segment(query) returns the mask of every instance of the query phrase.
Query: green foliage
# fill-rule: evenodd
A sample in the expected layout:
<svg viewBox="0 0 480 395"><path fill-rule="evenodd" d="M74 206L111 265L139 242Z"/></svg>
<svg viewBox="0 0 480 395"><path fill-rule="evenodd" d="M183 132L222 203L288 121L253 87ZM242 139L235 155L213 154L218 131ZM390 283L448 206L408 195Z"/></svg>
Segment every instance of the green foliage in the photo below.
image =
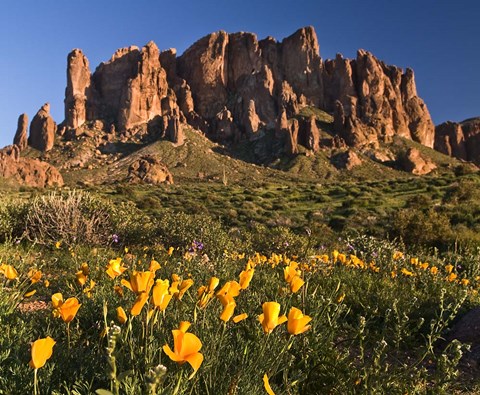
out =
<svg viewBox="0 0 480 395"><path fill-rule="evenodd" d="M425 212L422 210L409 208L397 212L392 221L391 230L394 236L402 238L407 245L413 245L415 244L429 246L440 246L444 248L448 245L453 238L453 232L451 228L449 220L447 216L432 209Z"/></svg>
<svg viewBox="0 0 480 395"><path fill-rule="evenodd" d="M25 230L25 225L27 210L27 204L24 202L13 200L6 200L4 201L0 201L0 242L5 242L14 239L18 239L22 237Z"/></svg>
<svg viewBox="0 0 480 395"><path fill-rule="evenodd" d="M220 222L208 216L200 214L189 215L182 213L177 213L165 211L158 214L154 221L154 239L168 248L170 246L176 246L185 251L196 247L192 246L194 242L202 243L201 254L205 253L211 258L215 258L221 256L225 250L233 250L234 246L228 234Z"/></svg>

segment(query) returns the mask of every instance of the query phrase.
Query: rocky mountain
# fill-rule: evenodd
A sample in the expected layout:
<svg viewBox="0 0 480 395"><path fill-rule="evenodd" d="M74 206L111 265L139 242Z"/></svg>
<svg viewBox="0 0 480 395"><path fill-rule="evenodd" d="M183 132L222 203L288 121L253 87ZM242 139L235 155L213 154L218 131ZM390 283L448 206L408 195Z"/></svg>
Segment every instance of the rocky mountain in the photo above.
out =
<svg viewBox="0 0 480 395"><path fill-rule="evenodd" d="M437 135L426 105L417 94L413 71L387 65L367 51L359 50L355 59L345 59L341 54L332 60L322 60L314 27L305 27L279 42L271 37L259 40L255 34L242 32L230 34L219 30L200 39L178 57L174 49L160 51L152 41L142 48L130 47L117 50L110 60L100 64L92 74L87 56L79 49L75 49L67 56L67 85L65 93L65 120L57 126L49 113L49 107L46 103L31 121L28 145L42 152L50 151L56 144L64 144L85 137L92 139L93 151L81 155L77 151L69 163L86 163L93 155L114 154L118 143L140 142L149 143L163 139L177 146L184 144L186 129L197 129L213 141L232 146L249 142L255 163L268 163L282 156L292 157L300 152L299 145L313 153L323 149L353 148L365 152L372 152L400 137L467 160L479 157L472 149L467 154L460 141L472 140L470 129L437 129ZM21 150L25 149L27 117L21 115L14 141ZM419 161L424 160L416 153L397 158L400 168L417 168L403 165L406 157ZM318 117L318 113L331 113L333 122L327 124ZM421 173L434 168L423 165ZM372 158L381 157L373 153Z"/></svg>
<svg viewBox="0 0 480 395"><path fill-rule="evenodd" d="M478 166L480 166L480 118L472 118L459 123L449 121L439 125L436 127L435 136L434 148L442 153L475 163Z"/></svg>
<svg viewBox="0 0 480 395"><path fill-rule="evenodd" d="M188 124L203 131L207 136L219 141L238 141L257 138L261 132L275 129L281 152L296 153L296 144L303 142L315 151L320 148L314 120L310 119L295 126L292 121L300 109L306 106L313 106L335 114L335 130L349 145L358 147L377 144L399 135L432 147L434 138L434 127L426 106L417 94L412 70L403 71L395 66L387 66L368 52L360 50L355 60L346 60L339 54L335 60L322 62L316 33L312 27L305 27L279 42L270 37L259 41L255 34L242 32L231 34L221 31L203 37L177 58L175 50L160 51L152 41L142 48L131 47L118 50L109 61L98 66L93 74L89 71L89 62L81 50L75 49L67 57L67 85L65 97L65 120L62 126L66 132L100 120L104 129L129 137L134 135L153 140L164 137L176 143L182 143L182 125Z"/></svg>

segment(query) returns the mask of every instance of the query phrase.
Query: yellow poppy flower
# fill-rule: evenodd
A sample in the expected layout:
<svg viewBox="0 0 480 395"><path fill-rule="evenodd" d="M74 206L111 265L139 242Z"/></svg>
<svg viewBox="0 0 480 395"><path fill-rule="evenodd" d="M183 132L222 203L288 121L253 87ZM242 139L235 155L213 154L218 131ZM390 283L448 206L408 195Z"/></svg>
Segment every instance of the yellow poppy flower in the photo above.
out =
<svg viewBox="0 0 480 395"><path fill-rule="evenodd" d="M126 323L128 319L126 313L122 307L120 306L121 307L117 307L116 312L117 310L117 319L120 324L124 324Z"/></svg>
<svg viewBox="0 0 480 395"><path fill-rule="evenodd" d="M109 277L113 279L114 279L122 274L128 269L124 266L120 257L117 258L109 261L109 263L107 266L106 272Z"/></svg>
<svg viewBox="0 0 480 395"><path fill-rule="evenodd" d="M189 288L193 285L194 281L191 279L189 279L181 281L180 277L178 275L174 274L172 276L173 281L169 289L169 293L174 297L179 300L181 300L183 296Z"/></svg>
<svg viewBox="0 0 480 395"><path fill-rule="evenodd" d="M149 294L147 292L143 292L138 294L133 306L132 307L130 313L133 316L138 316L146 303L148 299Z"/></svg>
<svg viewBox="0 0 480 395"><path fill-rule="evenodd" d="M58 311L60 316L65 323L68 323L72 321L76 315L81 305L78 300L74 297L70 298L69 298L58 307Z"/></svg>
<svg viewBox="0 0 480 395"><path fill-rule="evenodd" d="M403 258L404 256L403 252L397 251L393 254L393 260L398 260Z"/></svg>
<svg viewBox="0 0 480 395"><path fill-rule="evenodd" d="M233 315L236 304L232 297L232 300L224 306L224 308L220 316L220 319L225 322L228 322Z"/></svg>
<svg viewBox="0 0 480 395"><path fill-rule="evenodd" d="M28 273L28 277L30 278L31 282L31 284L35 284L35 283L39 282L42 276L42 272L39 270L35 269L31 269Z"/></svg>
<svg viewBox="0 0 480 395"><path fill-rule="evenodd" d="M448 277L447 275L447 281L452 282L456 280L457 278L457 274L453 273L450 273Z"/></svg>
<svg viewBox="0 0 480 395"><path fill-rule="evenodd" d="M464 286L468 286L470 282L468 279L464 278L459 282Z"/></svg>
<svg viewBox="0 0 480 395"><path fill-rule="evenodd" d="M408 277L412 277L416 275L414 273L410 271L405 268L402 268L401 271L402 274Z"/></svg>
<svg viewBox="0 0 480 395"><path fill-rule="evenodd" d="M137 271L133 271L133 272L130 276L130 281L122 279L120 283L138 295L141 293L145 292L148 294L150 290L154 283L154 279L155 273L148 271L141 272Z"/></svg>
<svg viewBox="0 0 480 395"><path fill-rule="evenodd" d="M240 287L242 290L247 288L249 285L253 277L255 269L251 268L245 270L240 273L239 283Z"/></svg>
<svg viewBox="0 0 480 395"><path fill-rule="evenodd" d="M160 266L159 262L158 262L154 260L153 260L150 262L149 271L154 272L155 272L159 269L160 269L161 266Z"/></svg>
<svg viewBox="0 0 480 395"><path fill-rule="evenodd" d="M197 293L197 298L198 300L197 305L202 309L206 307L213 297L215 288L217 287L219 283L219 279L215 277L211 277L208 286L202 286L198 288Z"/></svg>
<svg viewBox="0 0 480 395"><path fill-rule="evenodd" d="M302 273L301 272L297 270L298 264L297 262L291 262L290 265L286 266L284 269L284 278L287 283L291 283L291 282L295 277L300 275Z"/></svg>
<svg viewBox="0 0 480 395"><path fill-rule="evenodd" d="M167 253L170 257L172 255L174 251L174 247L169 247L168 251L167 252Z"/></svg>
<svg viewBox="0 0 480 395"><path fill-rule="evenodd" d="M235 297L240 294L240 290L241 288L239 283L235 281L228 281L216 294L217 296L224 295L232 295L230 296Z"/></svg>
<svg viewBox="0 0 480 395"><path fill-rule="evenodd" d="M63 303L63 295L60 293L56 293L52 295L51 299L53 308L56 309L58 309Z"/></svg>
<svg viewBox="0 0 480 395"><path fill-rule="evenodd" d="M290 289L292 293L296 293L305 283L303 279L299 276L295 276L290 283Z"/></svg>
<svg viewBox="0 0 480 395"><path fill-rule="evenodd" d="M263 379L264 387L268 395L275 395L275 394L270 385L269 380L267 374L264 374Z"/></svg>
<svg viewBox="0 0 480 395"><path fill-rule="evenodd" d="M92 291L96 284L96 282L92 280L90 280L90 286L85 288L83 291L84 294L86 294L87 298L91 298L92 296Z"/></svg>
<svg viewBox="0 0 480 395"><path fill-rule="evenodd" d="M191 279L186 279L188 280L183 280L179 285L178 292L173 295L176 299L181 300L183 296L186 292L194 283L195 282Z"/></svg>
<svg viewBox="0 0 480 395"><path fill-rule="evenodd" d="M169 293L169 279L163 280L158 279L155 283L152 293L152 301L154 306L161 311L164 311L167 307L172 297Z"/></svg>
<svg viewBox="0 0 480 395"><path fill-rule="evenodd" d="M434 266L430 268L430 272L432 275L436 275L438 272L438 268Z"/></svg>
<svg viewBox="0 0 480 395"><path fill-rule="evenodd" d="M209 281L208 289L208 293L209 292L213 293L215 289L216 289L219 284L219 280L220 281L217 277L211 277Z"/></svg>
<svg viewBox="0 0 480 395"><path fill-rule="evenodd" d="M234 316L232 320L234 323L237 323L247 318L248 318L248 314L247 313L243 313L238 315Z"/></svg>
<svg viewBox="0 0 480 395"><path fill-rule="evenodd" d="M39 339L33 342L31 350L31 359L29 365L31 368L36 369L43 367L48 359L52 356L53 351L53 347L56 343L51 337L47 336L46 338Z"/></svg>
<svg viewBox="0 0 480 395"><path fill-rule="evenodd" d="M312 319L311 317L303 314L299 308L292 307L288 315L287 330L291 335L297 335L302 333L306 331L312 327L308 324Z"/></svg>
<svg viewBox="0 0 480 395"><path fill-rule="evenodd" d="M76 279L79 285L84 286L87 280L87 276L81 271L78 271L76 274Z"/></svg>
<svg viewBox="0 0 480 395"><path fill-rule="evenodd" d="M9 280L13 280L17 278L18 277L18 273L16 269L11 265L9 265L3 264L2 266L3 270L2 270L5 277Z"/></svg>
<svg viewBox="0 0 480 395"><path fill-rule="evenodd" d="M25 293L24 298L28 298L32 296L36 293L36 290L32 290L32 291Z"/></svg>
<svg viewBox="0 0 480 395"><path fill-rule="evenodd" d="M174 347L173 352L168 345L163 345L163 350L171 360L180 364L187 362L190 364L193 370L191 377L196 373L203 361L204 357L199 351L202 347L202 343L198 337L191 333L186 332L190 326L190 322L182 322L178 330L173 330L172 332L174 340Z"/></svg>
<svg viewBox="0 0 480 395"><path fill-rule="evenodd" d="M454 266L450 264L449 264L445 266L445 270L447 274L452 273Z"/></svg>
<svg viewBox="0 0 480 395"><path fill-rule="evenodd" d="M259 320L265 333L271 333L275 328L277 326L287 321L287 316L283 315L279 317L280 309L280 304L276 302L265 302L262 306L263 310L263 314L259 315Z"/></svg>

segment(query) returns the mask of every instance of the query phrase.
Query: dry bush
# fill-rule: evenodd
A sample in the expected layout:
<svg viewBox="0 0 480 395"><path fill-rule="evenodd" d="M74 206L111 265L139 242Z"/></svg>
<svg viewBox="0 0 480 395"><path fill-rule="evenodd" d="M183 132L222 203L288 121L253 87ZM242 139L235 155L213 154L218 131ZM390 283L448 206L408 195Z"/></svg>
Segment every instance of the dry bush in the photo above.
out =
<svg viewBox="0 0 480 395"><path fill-rule="evenodd" d="M66 193L53 192L47 195L35 197L31 203L26 218L26 229L28 238L40 244L50 245L58 241L68 244L86 243L91 244L107 244L110 239L112 228L108 204L86 192L74 190Z"/></svg>

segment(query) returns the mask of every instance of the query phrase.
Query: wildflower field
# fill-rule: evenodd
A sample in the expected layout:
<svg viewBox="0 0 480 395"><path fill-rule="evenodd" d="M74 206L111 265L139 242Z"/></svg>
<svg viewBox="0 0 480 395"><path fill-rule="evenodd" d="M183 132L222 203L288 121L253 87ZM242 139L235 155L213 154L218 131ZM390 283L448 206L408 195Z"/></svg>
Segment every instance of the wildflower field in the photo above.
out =
<svg viewBox="0 0 480 395"><path fill-rule="evenodd" d="M479 303L480 271L480 251L472 247L454 252L412 249L400 242L360 235L343 235L329 244L306 229L302 234L269 229L262 236L247 229L230 230L206 217L174 216L150 221L135 210L98 206L86 193L74 196L55 196L55 212L49 212L48 200L12 205L0 212L0 220L10 231L4 234L0 250L0 394L395 394L475 394L480 390L474 374L465 370L461 359L469 347L447 337L455 319ZM40 210L50 220L26 231L34 210ZM78 206L62 211L61 204Z"/></svg>

